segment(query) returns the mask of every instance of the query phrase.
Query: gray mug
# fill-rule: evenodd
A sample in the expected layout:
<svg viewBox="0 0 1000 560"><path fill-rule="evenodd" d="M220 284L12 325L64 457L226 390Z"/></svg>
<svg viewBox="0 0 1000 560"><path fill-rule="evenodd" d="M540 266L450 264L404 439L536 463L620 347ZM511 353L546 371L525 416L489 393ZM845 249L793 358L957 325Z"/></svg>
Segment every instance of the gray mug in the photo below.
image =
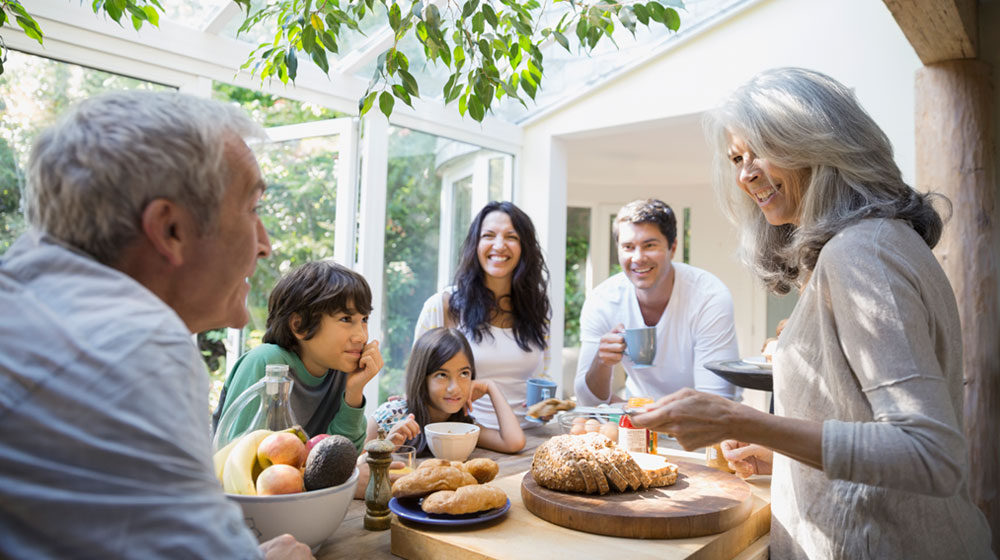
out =
<svg viewBox="0 0 1000 560"><path fill-rule="evenodd" d="M625 352L628 357L637 365L649 366L653 363L656 352L656 327L642 327L640 328L626 329L624 335L626 347Z"/></svg>

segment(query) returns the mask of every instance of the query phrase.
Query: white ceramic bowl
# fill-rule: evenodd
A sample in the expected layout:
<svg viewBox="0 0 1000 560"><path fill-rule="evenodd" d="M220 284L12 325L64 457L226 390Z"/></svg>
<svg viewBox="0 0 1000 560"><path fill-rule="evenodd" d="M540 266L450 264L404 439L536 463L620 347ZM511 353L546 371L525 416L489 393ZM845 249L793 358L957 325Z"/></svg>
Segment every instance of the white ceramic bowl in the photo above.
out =
<svg viewBox="0 0 1000 560"><path fill-rule="evenodd" d="M308 545L315 552L336 530L343 520L354 496L355 488L358 481L359 472L356 467L351 477L340 485L324 489L293 494L266 496L251 496L227 494L228 498L236 502L242 507L246 523L261 543L285 533L291 534L298 540Z"/></svg>
<svg viewBox="0 0 1000 560"><path fill-rule="evenodd" d="M423 428L429 448L436 458L451 461L465 461L477 445L480 432L480 428L473 424L458 422L429 423Z"/></svg>

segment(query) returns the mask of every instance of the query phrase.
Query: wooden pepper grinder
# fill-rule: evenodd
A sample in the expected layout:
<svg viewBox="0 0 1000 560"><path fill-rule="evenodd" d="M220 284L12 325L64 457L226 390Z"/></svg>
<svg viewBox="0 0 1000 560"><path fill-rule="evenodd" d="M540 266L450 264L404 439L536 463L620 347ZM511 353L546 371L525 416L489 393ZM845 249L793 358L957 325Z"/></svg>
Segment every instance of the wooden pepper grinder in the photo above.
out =
<svg viewBox="0 0 1000 560"><path fill-rule="evenodd" d="M394 445L385 439L386 433L380 429L378 433L378 438L367 443L364 448L368 455L366 460L369 466L370 474L365 493L365 499L366 511L364 519L364 528L368 530L385 530L390 528L392 517L388 504L391 495L388 468L392 460L391 455L394 449Z"/></svg>

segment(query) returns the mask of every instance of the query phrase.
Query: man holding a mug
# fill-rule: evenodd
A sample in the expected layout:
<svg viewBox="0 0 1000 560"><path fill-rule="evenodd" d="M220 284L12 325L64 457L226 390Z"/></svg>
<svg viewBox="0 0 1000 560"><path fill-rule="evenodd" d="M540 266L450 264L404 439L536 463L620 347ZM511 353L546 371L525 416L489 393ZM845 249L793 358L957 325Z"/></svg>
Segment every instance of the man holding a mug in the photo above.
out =
<svg viewBox="0 0 1000 560"><path fill-rule="evenodd" d="M612 369L621 362L627 374L626 388L629 395L657 398L686 387L733 398L736 391L732 385L704 368L704 364L715 360L739 359L732 298L727 287L711 273L682 263L671 263L677 244L676 220L672 209L659 199L635 200L620 209L613 226L622 271L597 286L584 303L580 320L581 348L574 388L580 404L589 405L612 401Z"/></svg>

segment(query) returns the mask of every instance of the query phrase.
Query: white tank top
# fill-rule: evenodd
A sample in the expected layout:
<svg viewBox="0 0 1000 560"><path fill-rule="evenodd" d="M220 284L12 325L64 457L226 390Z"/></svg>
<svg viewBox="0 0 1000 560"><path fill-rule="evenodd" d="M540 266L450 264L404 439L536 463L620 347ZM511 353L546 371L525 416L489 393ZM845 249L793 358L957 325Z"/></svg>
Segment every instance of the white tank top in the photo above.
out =
<svg viewBox="0 0 1000 560"><path fill-rule="evenodd" d="M467 334L475 358L476 380L492 380L498 385L522 426L531 425L525 419L526 380L542 374L544 367L544 351L532 347L532 351L526 352L519 347L514 337L513 329L491 326L490 331L493 336L486 335L478 344ZM472 402L472 414L477 422L484 427L496 429L499 427L494 408L489 397L485 396Z"/></svg>

